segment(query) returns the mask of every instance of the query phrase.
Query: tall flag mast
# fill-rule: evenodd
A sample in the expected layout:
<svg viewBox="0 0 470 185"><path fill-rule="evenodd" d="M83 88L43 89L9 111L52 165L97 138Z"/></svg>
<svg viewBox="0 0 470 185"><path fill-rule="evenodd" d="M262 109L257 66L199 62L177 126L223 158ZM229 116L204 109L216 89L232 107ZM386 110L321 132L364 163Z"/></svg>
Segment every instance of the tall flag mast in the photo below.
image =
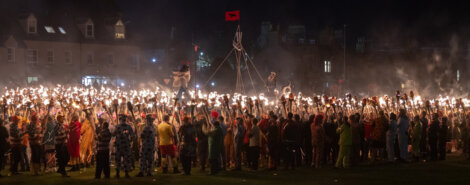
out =
<svg viewBox="0 0 470 185"><path fill-rule="evenodd" d="M222 61L214 72L209 78L204 85L205 87L208 83L217 72L223 64L233 52L235 55L237 63L237 73L236 88L236 92L241 93L245 93L245 88L243 82L241 65L244 61L246 68L247 73L248 71L248 76L250 79L253 90L257 91L256 90L252 76L250 70L248 62L252 65L253 69L256 71L258 76L263 83L267 89L266 83L262 77L251 59L248 55L242 44L242 33L240 28L240 24L238 23L237 29L232 43L233 47L231 51L227 55L223 61ZM240 21L240 13L239 9L234 11L227 11L225 14L225 21L229 22L234 21Z"/></svg>

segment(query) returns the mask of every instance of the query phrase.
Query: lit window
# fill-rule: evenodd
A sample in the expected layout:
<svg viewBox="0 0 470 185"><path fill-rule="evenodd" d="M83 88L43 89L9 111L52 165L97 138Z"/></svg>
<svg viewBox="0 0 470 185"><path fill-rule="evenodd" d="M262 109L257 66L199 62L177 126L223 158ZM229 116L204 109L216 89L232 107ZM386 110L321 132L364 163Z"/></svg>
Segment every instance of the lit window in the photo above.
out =
<svg viewBox="0 0 470 185"><path fill-rule="evenodd" d="M15 61L15 49L13 48L7 48L7 62L10 63L14 63Z"/></svg>
<svg viewBox="0 0 470 185"><path fill-rule="evenodd" d="M61 34L66 34L66 32L64 28L59 26L58 28Z"/></svg>
<svg viewBox="0 0 470 185"><path fill-rule="evenodd" d="M93 28L94 30L93 24L87 24L86 27L86 37L92 37L94 36L94 32Z"/></svg>
<svg viewBox="0 0 470 185"><path fill-rule="evenodd" d="M53 27L50 26L46 26L44 27L48 33L56 33Z"/></svg>
<svg viewBox="0 0 470 185"><path fill-rule="evenodd" d="M31 49L29 50L27 50L27 59L28 63L32 64L36 64L38 61L38 55L37 50Z"/></svg>
<svg viewBox="0 0 470 185"><path fill-rule="evenodd" d="M28 83L38 82L38 77L27 77L27 79Z"/></svg>
<svg viewBox="0 0 470 185"><path fill-rule="evenodd" d="M71 64L72 62L72 55L71 51L66 51L65 54L65 63L67 64Z"/></svg>
<svg viewBox="0 0 470 185"><path fill-rule="evenodd" d="M33 17L35 16L31 14L28 18L27 21L27 32L30 33L37 33L37 21L35 17Z"/></svg>
<svg viewBox="0 0 470 185"><path fill-rule="evenodd" d="M457 81L461 80L460 79L460 71L458 69L456 72L457 77Z"/></svg>
<svg viewBox="0 0 470 185"><path fill-rule="evenodd" d="M330 73L331 71L331 61L324 61L324 69L326 73Z"/></svg>
<svg viewBox="0 0 470 185"><path fill-rule="evenodd" d="M54 54L52 50L48 50L47 53L47 60L48 64L53 64L54 62Z"/></svg>
<svg viewBox="0 0 470 185"><path fill-rule="evenodd" d="M115 25L115 39L125 39L125 27L121 20L118 20L116 24Z"/></svg>
<svg viewBox="0 0 470 185"><path fill-rule="evenodd" d="M116 39L124 39L125 37L124 33L116 33L115 36Z"/></svg>
<svg viewBox="0 0 470 185"><path fill-rule="evenodd" d="M93 54L88 54L87 59L87 63L88 65L92 65L93 63Z"/></svg>

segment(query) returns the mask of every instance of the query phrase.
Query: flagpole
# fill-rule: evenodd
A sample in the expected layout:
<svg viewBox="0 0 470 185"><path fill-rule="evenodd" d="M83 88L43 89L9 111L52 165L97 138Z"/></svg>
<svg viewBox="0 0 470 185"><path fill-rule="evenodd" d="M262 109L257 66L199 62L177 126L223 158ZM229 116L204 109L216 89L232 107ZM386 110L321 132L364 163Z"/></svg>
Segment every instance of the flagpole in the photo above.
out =
<svg viewBox="0 0 470 185"><path fill-rule="evenodd" d="M197 44L195 47L194 40L194 35L192 32L192 49L194 49L194 52L191 52L191 60L194 60L194 64L193 79L194 82L193 87L196 87L197 81L197 73L196 75L197 69L197 61L199 61L195 59L194 54L196 51L197 52L196 47L197 49ZM196 56L197 56L197 54L196 52ZM191 67L190 68L191 70Z"/></svg>

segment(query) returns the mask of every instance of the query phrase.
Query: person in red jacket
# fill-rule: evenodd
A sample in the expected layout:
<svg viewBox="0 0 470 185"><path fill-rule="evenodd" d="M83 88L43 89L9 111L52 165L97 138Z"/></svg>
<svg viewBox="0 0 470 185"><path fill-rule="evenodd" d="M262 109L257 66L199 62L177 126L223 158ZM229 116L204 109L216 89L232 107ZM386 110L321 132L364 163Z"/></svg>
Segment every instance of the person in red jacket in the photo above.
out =
<svg viewBox="0 0 470 185"><path fill-rule="evenodd" d="M81 123L80 123L77 115L72 116L72 120L68 126L69 133L68 134L68 141L67 145L68 147L68 151L70 156L72 168L70 171L79 171L79 151L80 145L79 140L80 142L81 128Z"/></svg>

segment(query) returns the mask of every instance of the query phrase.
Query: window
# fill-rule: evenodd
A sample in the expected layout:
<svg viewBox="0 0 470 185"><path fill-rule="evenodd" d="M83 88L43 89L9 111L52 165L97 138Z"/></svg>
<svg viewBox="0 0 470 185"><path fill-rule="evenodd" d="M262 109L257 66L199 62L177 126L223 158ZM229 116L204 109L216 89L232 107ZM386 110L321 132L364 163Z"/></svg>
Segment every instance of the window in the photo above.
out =
<svg viewBox="0 0 470 185"><path fill-rule="evenodd" d="M15 49L13 48L7 48L7 62L10 63L14 63L15 61Z"/></svg>
<svg viewBox="0 0 470 185"><path fill-rule="evenodd" d="M330 73L331 71L331 61L324 61L324 68L326 73Z"/></svg>
<svg viewBox="0 0 470 185"><path fill-rule="evenodd" d="M56 33L53 27L50 26L46 26L44 27L48 33Z"/></svg>
<svg viewBox="0 0 470 185"><path fill-rule="evenodd" d="M72 55L71 51L66 51L65 54L65 63L67 64L71 64L72 62Z"/></svg>
<svg viewBox="0 0 470 185"><path fill-rule="evenodd" d="M310 39L312 40L309 40L310 45L315 45L316 41L314 39Z"/></svg>
<svg viewBox="0 0 470 185"><path fill-rule="evenodd" d="M115 36L116 39L124 39L125 37L124 33L116 33Z"/></svg>
<svg viewBox="0 0 470 185"><path fill-rule="evenodd" d="M93 31L94 27L93 24L87 24L86 27L86 37L94 37L94 29Z"/></svg>
<svg viewBox="0 0 470 185"><path fill-rule="evenodd" d="M136 55L132 55L130 59L130 63L133 70L137 71L139 70L139 66L138 57Z"/></svg>
<svg viewBox="0 0 470 185"><path fill-rule="evenodd" d="M27 80L29 84L34 82L38 82L38 77L27 77Z"/></svg>
<svg viewBox="0 0 470 185"><path fill-rule="evenodd" d="M457 70L456 72L457 78L457 82L459 82L460 78L460 70Z"/></svg>
<svg viewBox="0 0 470 185"><path fill-rule="evenodd" d="M59 26L58 28L60 32L60 33L65 35L66 33L65 29L64 28Z"/></svg>
<svg viewBox="0 0 470 185"><path fill-rule="evenodd" d="M27 32L30 33L37 33L37 22L36 18L32 15L30 15L27 20Z"/></svg>
<svg viewBox="0 0 470 185"><path fill-rule="evenodd" d="M107 59L108 65L114 65L114 56L111 54L109 54L107 58L108 60Z"/></svg>
<svg viewBox="0 0 470 185"><path fill-rule="evenodd" d="M28 51L27 49L27 62L31 64L35 64L38 63L38 55L37 50L33 49L29 49Z"/></svg>
<svg viewBox="0 0 470 185"><path fill-rule="evenodd" d="M358 37L358 40L356 44L356 51L362 53L364 52L365 48L365 44L366 42L364 37L360 37L359 39Z"/></svg>
<svg viewBox="0 0 470 185"><path fill-rule="evenodd" d="M115 27L115 39L124 39L125 37L125 29L124 25L120 19L116 24Z"/></svg>
<svg viewBox="0 0 470 185"><path fill-rule="evenodd" d="M54 54L52 50L48 50L47 53L47 60L48 64L53 64L54 62Z"/></svg>
<svg viewBox="0 0 470 185"><path fill-rule="evenodd" d="M92 65L93 63L93 54L88 54L87 57L87 63L88 65Z"/></svg>

